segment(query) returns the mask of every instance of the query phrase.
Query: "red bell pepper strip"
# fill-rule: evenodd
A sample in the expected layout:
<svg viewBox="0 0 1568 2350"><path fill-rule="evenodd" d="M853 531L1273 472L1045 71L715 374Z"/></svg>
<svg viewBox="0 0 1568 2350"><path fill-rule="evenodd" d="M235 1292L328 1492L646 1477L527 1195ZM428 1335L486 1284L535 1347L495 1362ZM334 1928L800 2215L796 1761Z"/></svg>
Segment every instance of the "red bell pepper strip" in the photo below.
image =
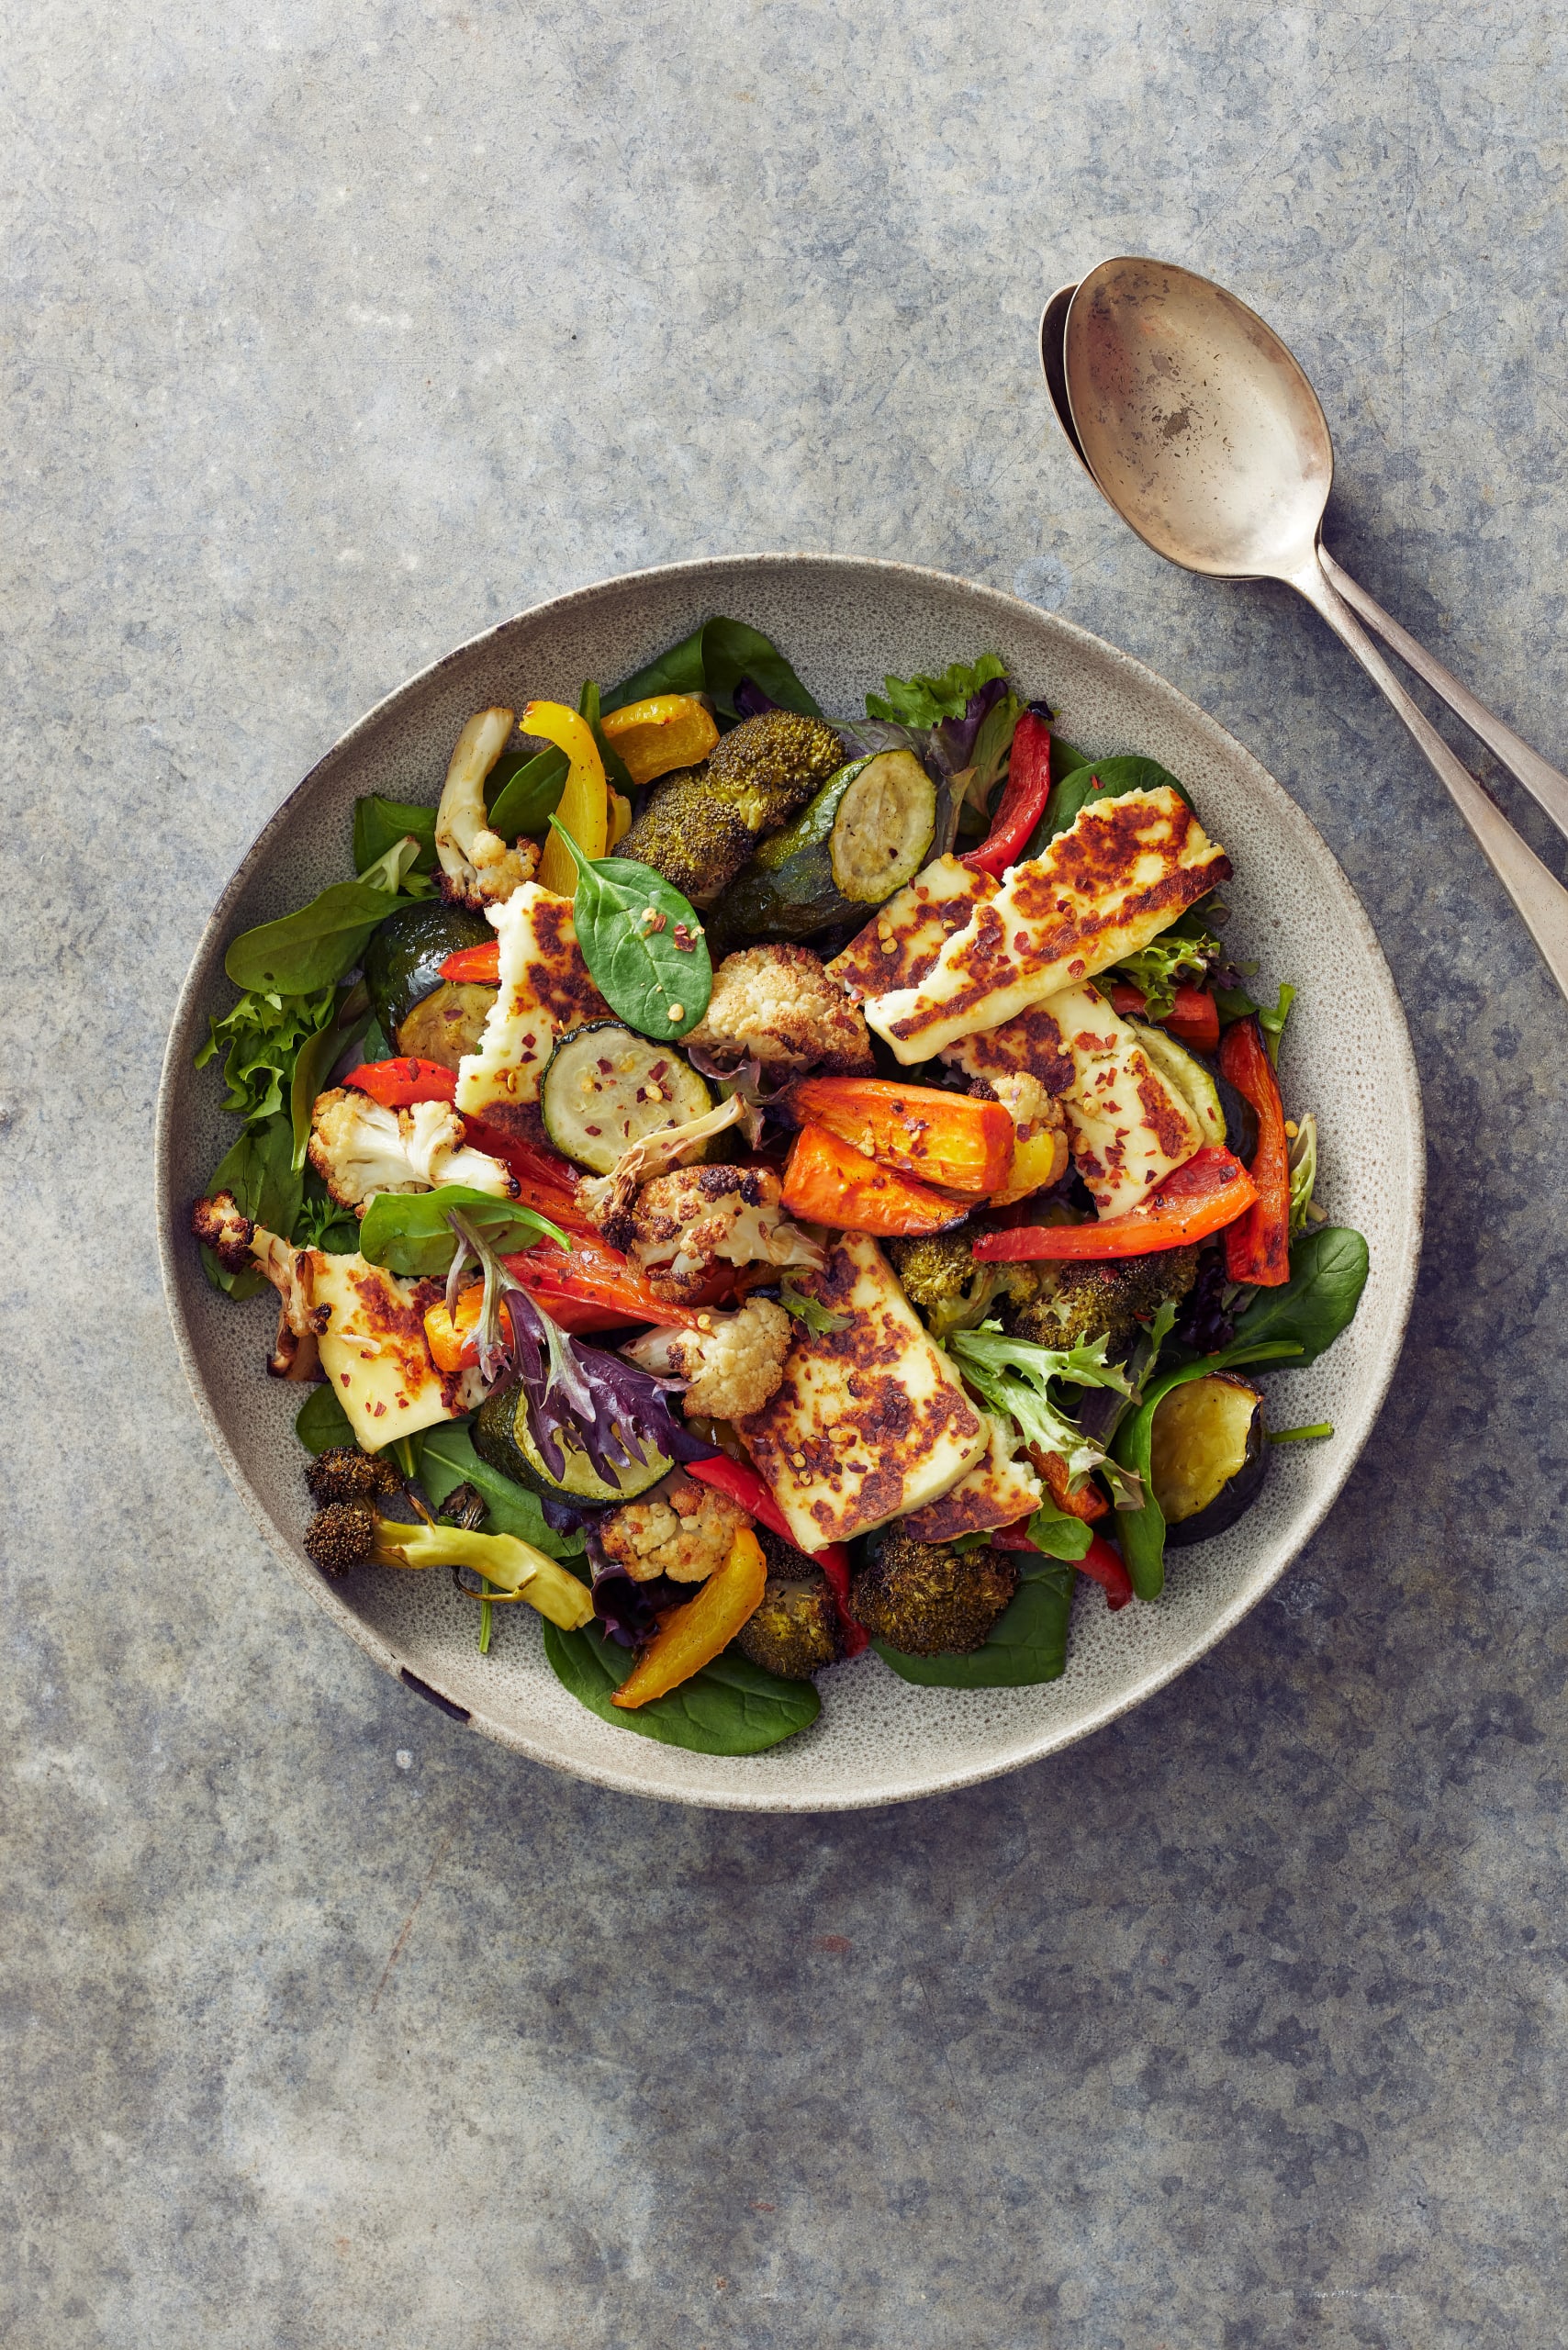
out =
<svg viewBox="0 0 1568 2350"><path fill-rule="evenodd" d="M1200 1052L1214 1052L1219 1045L1220 1032L1218 1007L1211 991L1181 983L1175 988L1172 1010L1159 1023L1175 1040ZM1112 988L1111 1000L1114 1011L1125 1017L1148 1018L1144 991L1128 982L1116 982Z"/></svg>
<svg viewBox="0 0 1568 2350"><path fill-rule="evenodd" d="M479 1118L465 1116L465 1137L473 1147L500 1160L519 1182L518 1201L572 1233L597 1238L597 1229L578 1202L578 1172L568 1161L529 1139L515 1137Z"/></svg>
<svg viewBox="0 0 1568 2350"><path fill-rule="evenodd" d="M961 863L999 878L1007 867L1016 861L1043 815L1051 788L1051 736L1048 723L1031 710L1025 710L1018 721L1012 743L1008 779L987 837L976 849L964 855Z"/></svg>
<svg viewBox="0 0 1568 2350"><path fill-rule="evenodd" d="M556 1306L571 1304L611 1314L614 1320L597 1324L600 1328L632 1322L690 1328L700 1327L703 1317L700 1309L673 1304L658 1295L626 1258L601 1239L573 1236L573 1249L566 1255L546 1240L502 1260L518 1280L565 1326L568 1326Z"/></svg>
<svg viewBox="0 0 1568 2350"><path fill-rule="evenodd" d="M975 1241L972 1253L978 1262L1109 1259L1153 1253L1185 1245L1231 1225L1253 1205L1260 1193L1247 1169L1222 1146L1207 1145L1164 1180L1147 1203L1125 1214L1094 1224L1022 1227L988 1233Z"/></svg>
<svg viewBox="0 0 1568 2350"><path fill-rule="evenodd" d="M445 958L441 968L441 976L443 980L459 983L472 982L499 985L499 940L492 939L454 951Z"/></svg>
<svg viewBox="0 0 1568 2350"><path fill-rule="evenodd" d="M1258 1198L1246 1217L1226 1230L1226 1273L1231 1281L1260 1286L1278 1286L1289 1281L1290 1168L1283 1107L1277 1079L1264 1045L1259 1021L1253 1014L1228 1026L1220 1051L1221 1072L1257 1113L1258 1143L1249 1172Z"/></svg>
<svg viewBox="0 0 1568 2350"><path fill-rule="evenodd" d="M1083 1557L1070 1562L1078 1572L1099 1583L1105 1591L1108 1609L1114 1613L1134 1596L1130 1575L1121 1556L1103 1537L1093 1535ZM1027 1519L1008 1528L997 1529L987 1538L991 1546L1005 1550L1036 1552L1036 1547L1027 1537Z"/></svg>
<svg viewBox="0 0 1568 2350"><path fill-rule="evenodd" d="M722 1453L686 1466L686 1473L733 1499L752 1516L799 1550L800 1546L765 1481L755 1468ZM804 1554L822 1568L834 1596L845 1635L846 1659L860 1654L868 1645L868 1636L851 1613L849 1557L846 1547L835 1544Z"/></svg>
<svg viewBox="0 0 1568 2350"><path fill-rule="evenodd" d="M431 1101L454 1101L457 1072L433 1061L412 1058L403 1058L357 1066L343 1080L345 1085L364 1091L384 1106L398 1108Z"/></svg>

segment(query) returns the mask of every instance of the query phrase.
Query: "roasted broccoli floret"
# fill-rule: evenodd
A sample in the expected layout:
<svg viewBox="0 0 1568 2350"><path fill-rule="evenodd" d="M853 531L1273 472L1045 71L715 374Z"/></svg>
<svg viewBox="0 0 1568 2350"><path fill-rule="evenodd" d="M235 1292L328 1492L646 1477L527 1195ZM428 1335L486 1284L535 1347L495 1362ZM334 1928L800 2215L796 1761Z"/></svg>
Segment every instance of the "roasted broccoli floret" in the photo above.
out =
<svg viewBox="0 0 1568 2350"><path fill-rule="evenodd" d="M888 1534L856 1577L852 1588L853 1612L870 1632L903 1655L970 1654L981 1647L1019 1586L1019 1571L1013 1557L988 1545L962 1550L952 1544L927 1544L894 1531Z"/></svg>
<svg viewBox="0 0 1568 2350"><path fill-rule="evenodd" d="M833 1595L823 1570L773 1532L759 1527L756 1534L767 1561L768 1572L762 1601L736 1637L735 1645L756 1664L788 1679L805 1680L841 1658L844 1644L842 1626Z"/></svg>
<svg viewBox="0 0 1568 2350"><path fill-rule="evenodd" d="M319 1505L365 1501L401 1490L402 1480L392 1460L385 1455L372 1456L351 1446L330 1448L310 1461L305 1472L308 1487Z"/></svg>
<svg viewBox="0 0 1568 2350"><path fill-rule="evenodd" d="M680 771L661 780L619 847L616 855L652 865L699 909L711 906L746 861L758 840L785 824L845 761L844 744L826 722L775 711L745 722L720 741L705 767Z"/></svg>
<svg viewBox="0 0 1568 2350"><path fill-rule="evenodd" d="M368 1500L334 1500L314 1518L304 1538L304 1547L314 1562L329 1574L339 1574L368 1559L375 1539L376 1520Z"/></svg>
<svg viewBox="0 0 1568 2350"><path fill-rule="evenodd" d="M888 1251L906 1294L940 1342L960 1330L977 1327L1001 1298L1021 1302L1034 1294L1033 1267L976 1264L970 1237L962 1232L890 1241Z"/></svg>
<svg viewBox="0 0 1568 2350"><path fill-rule="evenodd" d="M1178 1302L1187 1294L1195 1277L1199 1250L1191 1247L1115 1260L1034 1266L1035 1295L1014 1310L1010 1325L1016 1335L1054 1348L1065 1348L1106 1335L1114 1352L1126 1344L1166 1300Z"/></svg>

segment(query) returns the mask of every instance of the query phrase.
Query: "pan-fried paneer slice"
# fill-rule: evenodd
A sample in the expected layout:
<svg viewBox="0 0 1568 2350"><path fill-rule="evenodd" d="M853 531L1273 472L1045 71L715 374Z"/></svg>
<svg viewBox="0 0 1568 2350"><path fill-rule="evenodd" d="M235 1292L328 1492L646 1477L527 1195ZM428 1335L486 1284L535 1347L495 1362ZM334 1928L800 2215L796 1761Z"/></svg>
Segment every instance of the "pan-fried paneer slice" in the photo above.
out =
<svg viewBox="0 0 1568 2350"><path fill-rule="evenodd" d="M1011 868L997 893L978 905L969 925L947 939L932 968L913 986L879 993L863 1006L868 1023L906 1066L928 1058L960 1037L998 1027L1035 1003L1096 974L1141 947L1231 873L1230 863L1173 789L1162 788L1086 803L1072 825L1050 843L1041 856Z"/></svg>
<svg viewBox="0 0 1568 2350"><path fill-rule="evenodd" d="M797 1321L780 1384L764 1409L734 1422L800 1547L810 1550L849 1539L944 1494L986 1454L988 1423L967 1397L947 1358L926 1334L874 1239L850 1232L833 1248L823 1271L792 1274L795 1283L840 1319L834 1329L814 1332Z"/></svg>
<svg viewBox="0 0 1568 2350"><path fill-rule="evenodd" d="M487 1016L477 1051L460 1059L455 1099L458 1110L505 1128L508 1113L533 1106L558 1036L590 1021L610 1018L609 1009L592 983L576 937L571 901L527 881L487 912L499 940L499 990Z"/></svg>
<svg viewBox="0 0 1568 2350"><path fill-rule="evenodd" d="M355 1254L330 1254L315 1249L307 1252L311 1259L311 1292L320 1363L363 1449L375 1452L394 1439L460 1416L484 1399L485 1382L476 1371L442 1375L431 1360L425 1339L423 1314L444 1294L440 1281L405 1281Z"/></svg>
<svg viewBox="0 0 1568 2350"><path fill-rule="evenodd" d="M935 861L890 899L848 946L827 966L828 975L838 981L856 1002L916 987L932 969L948 939L969 923L978 906L996 894L1000 885L991 874L970 868L950 853Z"/></svg>
<svg viewBox="0 0 1568 2350"><path fill-rule="evenodd" d="M1063 1099L1072 1158L1103 1218L1122 1214L1138 1205L1165 1177L1193 1156L1206 1138L1191 1107L1150 1061L1133 1029L1116 1014L1093 986L1086 984L1053 995L1044 1008L1056 1024L1074 1068L1073 1084Z"/></svg>
<svg viewBox="0 0 1568 2350"><path fill-rule="evenodd" d="M985 1458L941 1498L905 1517L900 1529L920 1542L943 1542L967 1534L1010 1525L1033 1515L1042 1503L1042 1483L1026 1459L1014 1458L1018 1437L1010 1424L986 1414L991 1441Z"/></svg>

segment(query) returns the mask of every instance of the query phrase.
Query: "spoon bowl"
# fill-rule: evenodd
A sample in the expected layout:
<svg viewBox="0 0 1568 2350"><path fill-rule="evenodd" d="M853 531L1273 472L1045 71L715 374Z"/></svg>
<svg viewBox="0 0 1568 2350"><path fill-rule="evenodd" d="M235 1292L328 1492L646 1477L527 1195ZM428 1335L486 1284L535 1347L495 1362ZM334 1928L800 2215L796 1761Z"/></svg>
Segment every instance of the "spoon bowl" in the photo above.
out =
<svg viewBox="0 0 1568 2350"><path fill-rule="evenodd" d="M1079 444L1089 470L1130 526L1163 556L1193 572L1223 578L1288 576L1311 557L1331 485L1334 455L1325 413L1294 356L1261 319L1225 289L1178 267L1135 257L1103 263L1081 282L1068 304L1062 347L1063 381Z"/></svg>

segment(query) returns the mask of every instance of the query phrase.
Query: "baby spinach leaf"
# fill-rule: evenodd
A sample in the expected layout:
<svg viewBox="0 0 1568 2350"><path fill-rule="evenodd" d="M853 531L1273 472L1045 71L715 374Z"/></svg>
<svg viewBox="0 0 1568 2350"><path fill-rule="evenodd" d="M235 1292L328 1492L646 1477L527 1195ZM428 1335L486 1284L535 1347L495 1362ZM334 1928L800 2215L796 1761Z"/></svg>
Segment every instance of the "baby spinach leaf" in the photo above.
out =
<svg viewBox="0 0 1568 2350"><path fill-rule="evenodd" d="M293 1138L293 1167L297 1173L305 1168L310 1134L312 1108L332 1067L348 1045L364 1031L370 1017L369 993L363 979L342 990L321 1027L300 1046L294 1064L290 1091L290 1110Z"/></svg>
<svg viewBox="0 0 1568 2350"><path fill-rule="evenodd" d="M1074 1568L1055 1559L1016 1553L1022 1579L1017 1594L993 1627L984 1646L971 1654L912 1657L891 1650L879 1638L871 1645L900 1678L916 1685L966 1689L1035 1685L1059 1677L1065 1669L1074 1579Z"/></svg>
<svg viewBox="0 0 1568 2350"><path fill-rule="evenodd" d="M1168 787L1175 790L1190 810L1193 803L1184 787L1159 761L1137 755L1125 755L1081 765L1053 786L1042 822L1030 845L1030 854L1036 856L1050 840L1070 828L1087 801Z"/></svg>
<svg viewBox="0 0 1568 2350"><path fill-rule="evenodd" d="M588 722L603 765L608 785L624 796L631 794L636 788L624 762L605 735L601 724L600 690L597 683L590 680L584 683L579 696L578 713Z"/></svg>
<svg viewBox="0 0 1568 2350"><path fill-rule="evenodd" d="M422 874L432 873L436 863L435 834L436 810L433 806L398 801L375 793L360 797L355 801L353 835L353 854L356 873L361 875L401 838L411 834L420 844L414 869Z"/></svg>
<svg viewBox="0 0 1568 2350"><path fill-rule="evenodd" d="M308 993L337 982L357 963L375 927L399 902L396 889L378 889L359 880L331 884L304 910L244 933L230 944L225 958L226 974L240 988L284 995Z"/></svg>
<svg viewBox="0 0 1568 2350"><path fill-rule="evenodd" d="M357 1444L352 1426L330 1381L313 1387L295 1418L295 1435L310 1453L317 1456L331 1449Z"/></svg>
<svg viewBox="0 0 1568 2350"><path fill-rule="evenodd" d="M603 698L603 709L610 711L660 694L710 694L721 713L734 718L734 692L743 678L749 678L771 700L783 708L816 717L823 713L789 663L768 638L741 621L715 616L663 655L622 682Z"/></svg>
<svg viewBox="0 0 1568 2350"><path fill-rule="evenodd" d="M674 1042L698 1024L706 1011L711 990L711 964L700 920L688 901L652 867L626 858L588 859L557 819L550 820L567 847L578 871L573 915L577 940L591 978L611 1009L634 1030L656 1042Z"/></svg>
<svg viewBox="0 0 1568 2350"><path fill-rule="evenodd" d="M246 1127L216 1169L207 1186L207 1197L229 1191L242 1215L286 1237L291 1236L302 1200L303 1180L293 1169L293 1140L290 1118L281 1111ZM209 1281L229 1295L239 1300L255 1294L267 1284L259 1269L248 1266L236 1274L226 1271L206 1247L201 1252Z"/></svg>
<svg viewBox="0 0 1568 2350"><path fill-rule="evenodd" d="M359 1225L359 1251L369 1260L402 1276L436 1279L449 1271L456 1239L446 1216L455 1207L500 1250L527 1248L542 1236L555 1238L569 1249L570 1238L542 1216L526 1207L459 1183L420 1193L379 1192L373 1197Z"/></svg>
<svg viewBox="0 0 1568 2350"><path fill-rule="evenodd" d="M822 711L791 666L768 638L741 621L719 617L708 621L701 633L705 687L722 713L735 716L734 692L743 679L750 679L768 699L783 709L820 718Z"/></svg>
<svg viewBox="0 0 1568 2350"><path fill-rule="evenodd" d="M1059 1508L1047 1492L1025 1529L1037 1552L1052 1559L1074 1561L1085 1556L1092 1538L1090 1524Z"/></svg>
<svg viewBox="0 0 1568 2350"><path fill-rule="evenodd" d="M1235 1319L1233 1341L1208 1367L1237 1366L1260 1360L1255 1348L1263 1344L1290 1342L1295 1351L1291 1368L1303 1367L1317 1359L1354 1317L1368 1276L1369 1259L1366 1239L1350 1228L1324 1225L1303 1235L1290 1248L1291 1280L1279 1288L1256 1290L1246 1310Z"/></svg>
<svg viewBox="0 0 1568 2350"><path fill-rule="evenodd" d="M735 1651L727 1651L675 1690L632 1711L613 1707L610 1695L627 1678L634 1661L631 1651L604 1639L593 1626L570 1633L546 1621L543 1628L545 1653L559 1681L589 1710L620 1729L694 1751L718 1755L743 1755L763 1751L811 1725L820 1714L821 1702L812 1683L783 1680L757 1666Z"/></svg>
<svg viewBox="0 0 1568 2350"><path fill-rule="evenodd" d="M475 1449L466 1427L454 1423L438 1425L425 1433L420 1479L432 1504L438 1508L459 1484L469 1483L485 1498L487 1512L484 1530L510 1534L528 1542L549 1556L562 1560L581 1553L585 1547L581 1533L559 1533L547 1526L538 1496L484 1461Z"/></svg>
<svg viewBox="0 0 1568 2350"><path fill-rule="evenodd" d="M490 828L509 844L521 836L542 833L562 796L569 768L568 757L553 744L539 753L504 755L491 774L487 819Z"/></svg>

